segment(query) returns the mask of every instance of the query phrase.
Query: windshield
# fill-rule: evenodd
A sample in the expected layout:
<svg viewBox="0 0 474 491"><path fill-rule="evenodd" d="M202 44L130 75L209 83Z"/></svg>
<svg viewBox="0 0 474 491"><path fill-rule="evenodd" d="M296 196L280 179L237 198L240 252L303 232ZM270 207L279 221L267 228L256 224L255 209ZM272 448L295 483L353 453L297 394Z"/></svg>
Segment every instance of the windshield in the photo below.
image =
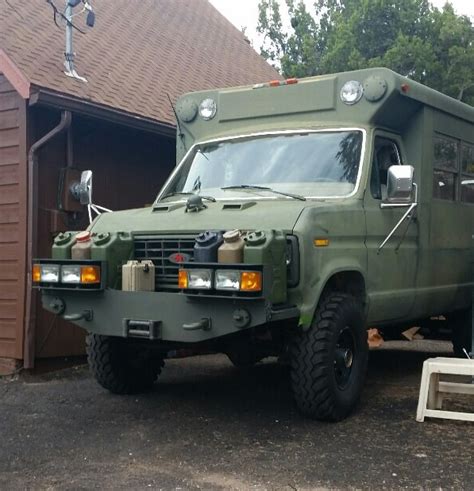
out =
<svg viewBox="0 0 474 491"><path fill-rule="evenodd" d="M197 145L194 151L180 167L164 191L163 197L177 193L193 193L221 198L236 194L266 197L270 195L269 190L251 188L251 185L270 188L275 191L298 194L308 197L337 197L349 195L354 191L359 173L363 136L360 130L326 131L291 134L278 134L257 136ZM288 199L280 195L280 199ZM248 186L239 189L243 185Z"/></svg>

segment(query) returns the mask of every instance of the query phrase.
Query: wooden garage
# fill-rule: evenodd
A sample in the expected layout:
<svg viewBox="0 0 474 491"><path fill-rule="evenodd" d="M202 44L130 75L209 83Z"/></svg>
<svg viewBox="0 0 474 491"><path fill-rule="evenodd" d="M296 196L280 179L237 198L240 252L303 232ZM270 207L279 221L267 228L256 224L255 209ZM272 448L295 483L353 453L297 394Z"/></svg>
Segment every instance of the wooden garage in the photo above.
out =
<svg viewBox="0 0 474 491"><path fill-rule="evenodd" d="M62 230L80 230L88 224L85 209L70 210L64 205L61 193L65 175L91 168L94 173L94 199L96 203L114 210L144 206L152 202L160 186L173 167L175 158L175 132L173 112L168 97L173 101L187 91L260 82L275 78L279 75L251 48L240 31L234 27L205 0L142 0L138 2L123 0L103 0L96 5L97 27L75 37L76 65L79 73L87 78L87 83L68 77L63 73L64 29L58 29L53 21L50 6L43 0L25 2L11 1L0 9L0 360L31 369L36 358L77 355L84 353L84 336L81 330L56 318L42 309L36 294L28 287L32 256L48 257L53 237Z"/></svg>

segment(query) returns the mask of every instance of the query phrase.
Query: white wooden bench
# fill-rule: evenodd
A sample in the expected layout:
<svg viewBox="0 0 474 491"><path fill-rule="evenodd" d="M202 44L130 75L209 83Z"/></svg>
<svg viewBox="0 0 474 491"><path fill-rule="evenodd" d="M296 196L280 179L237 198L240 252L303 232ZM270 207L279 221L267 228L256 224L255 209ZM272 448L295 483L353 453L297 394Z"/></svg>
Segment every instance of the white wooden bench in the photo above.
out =
<svg viewBox="0 0 474 491"><path fill-rule="evenodd" d="M474 377L474 359L448 358L438 357L428 359L424 362L423 367L420 389L416 420L423 423L425 417L449 419L469 421L474 421L474 412L464 412L448 411L442 410L442 406L444 394L450 393L474 395L474 383L440 381L440 374L447 374L457 376L467 376Z"/></svg>

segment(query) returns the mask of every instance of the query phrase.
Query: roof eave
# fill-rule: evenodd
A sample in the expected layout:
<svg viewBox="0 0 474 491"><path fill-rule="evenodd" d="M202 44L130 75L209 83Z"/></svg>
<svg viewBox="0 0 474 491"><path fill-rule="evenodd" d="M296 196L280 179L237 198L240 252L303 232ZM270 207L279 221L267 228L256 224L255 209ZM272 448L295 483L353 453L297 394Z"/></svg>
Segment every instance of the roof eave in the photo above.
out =
<svg viewBox="0 0 474 491"><path fill-rule="evenodd" d="M68 110L76 113L122 125L158 134L171 138L176 138L176 127L168 123L158 121L123 111L107 106L77 98L61 93L54 92L40 87L32 87L29 102L29 106L41 106L52 107L64 110Z"/></svg>
<svg viewBox="0 0 474 491"><path fill-rule="evenodd" d="M28 99L30 92L30 81L26 78L22 72L6 53L1 47L0 49L0 72L3 73L6 78L13 87L23 99Z"/></svg>

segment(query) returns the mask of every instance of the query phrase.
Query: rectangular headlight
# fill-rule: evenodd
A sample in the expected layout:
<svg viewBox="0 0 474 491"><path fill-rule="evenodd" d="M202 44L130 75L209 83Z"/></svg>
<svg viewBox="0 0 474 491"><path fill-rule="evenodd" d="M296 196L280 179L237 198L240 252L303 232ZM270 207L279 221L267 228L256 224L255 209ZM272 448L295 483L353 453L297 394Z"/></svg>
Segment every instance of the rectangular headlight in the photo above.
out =
<svg viewBox="0 0 474 491"><path fill-rule="evenodd" d="M60 282L59 281L60 271L60 266L53 264L40 264L40 282L56 283Z"/></svg>
<svg viewBox="0 0 474 491"><path fill-rule="evenodd" d="M32 263L32 280L35 288L65 289L78 288L83 287L88 290L99 290L105 287L102 276L104 262L88 260L80 261L37 259Z"/></svg>
<svg viewBox="0 0 474 491"><path fill-rule="evenodd" d="M262 290L262 273L258 271L221 270L217 270L215 276L215 287L217 290L238 291L256 292Z"/></svg>
<svg viewBox="0 0 474 491"><path fill-rule="evenodd" d="M202 269L193 269L185 270L183 269L179 271L179 275L178 279L180 288L195 289L212 289L212 270Z"/></svg>
<svg viewBox="0 0 474 491"><path fill-rule="evenodd" d="M61 282L69 284L77 284L81 283L81 267L72 265L70 266L62 266L61 271Z"/></svg>
<svg viewBox="0 0 474 491"><path fill-rule="evenodd" d="M240 290L240 278L241 272L234 270L217 270L215 276L215 288L218 290L229 290L236 291Z"/></svg>

